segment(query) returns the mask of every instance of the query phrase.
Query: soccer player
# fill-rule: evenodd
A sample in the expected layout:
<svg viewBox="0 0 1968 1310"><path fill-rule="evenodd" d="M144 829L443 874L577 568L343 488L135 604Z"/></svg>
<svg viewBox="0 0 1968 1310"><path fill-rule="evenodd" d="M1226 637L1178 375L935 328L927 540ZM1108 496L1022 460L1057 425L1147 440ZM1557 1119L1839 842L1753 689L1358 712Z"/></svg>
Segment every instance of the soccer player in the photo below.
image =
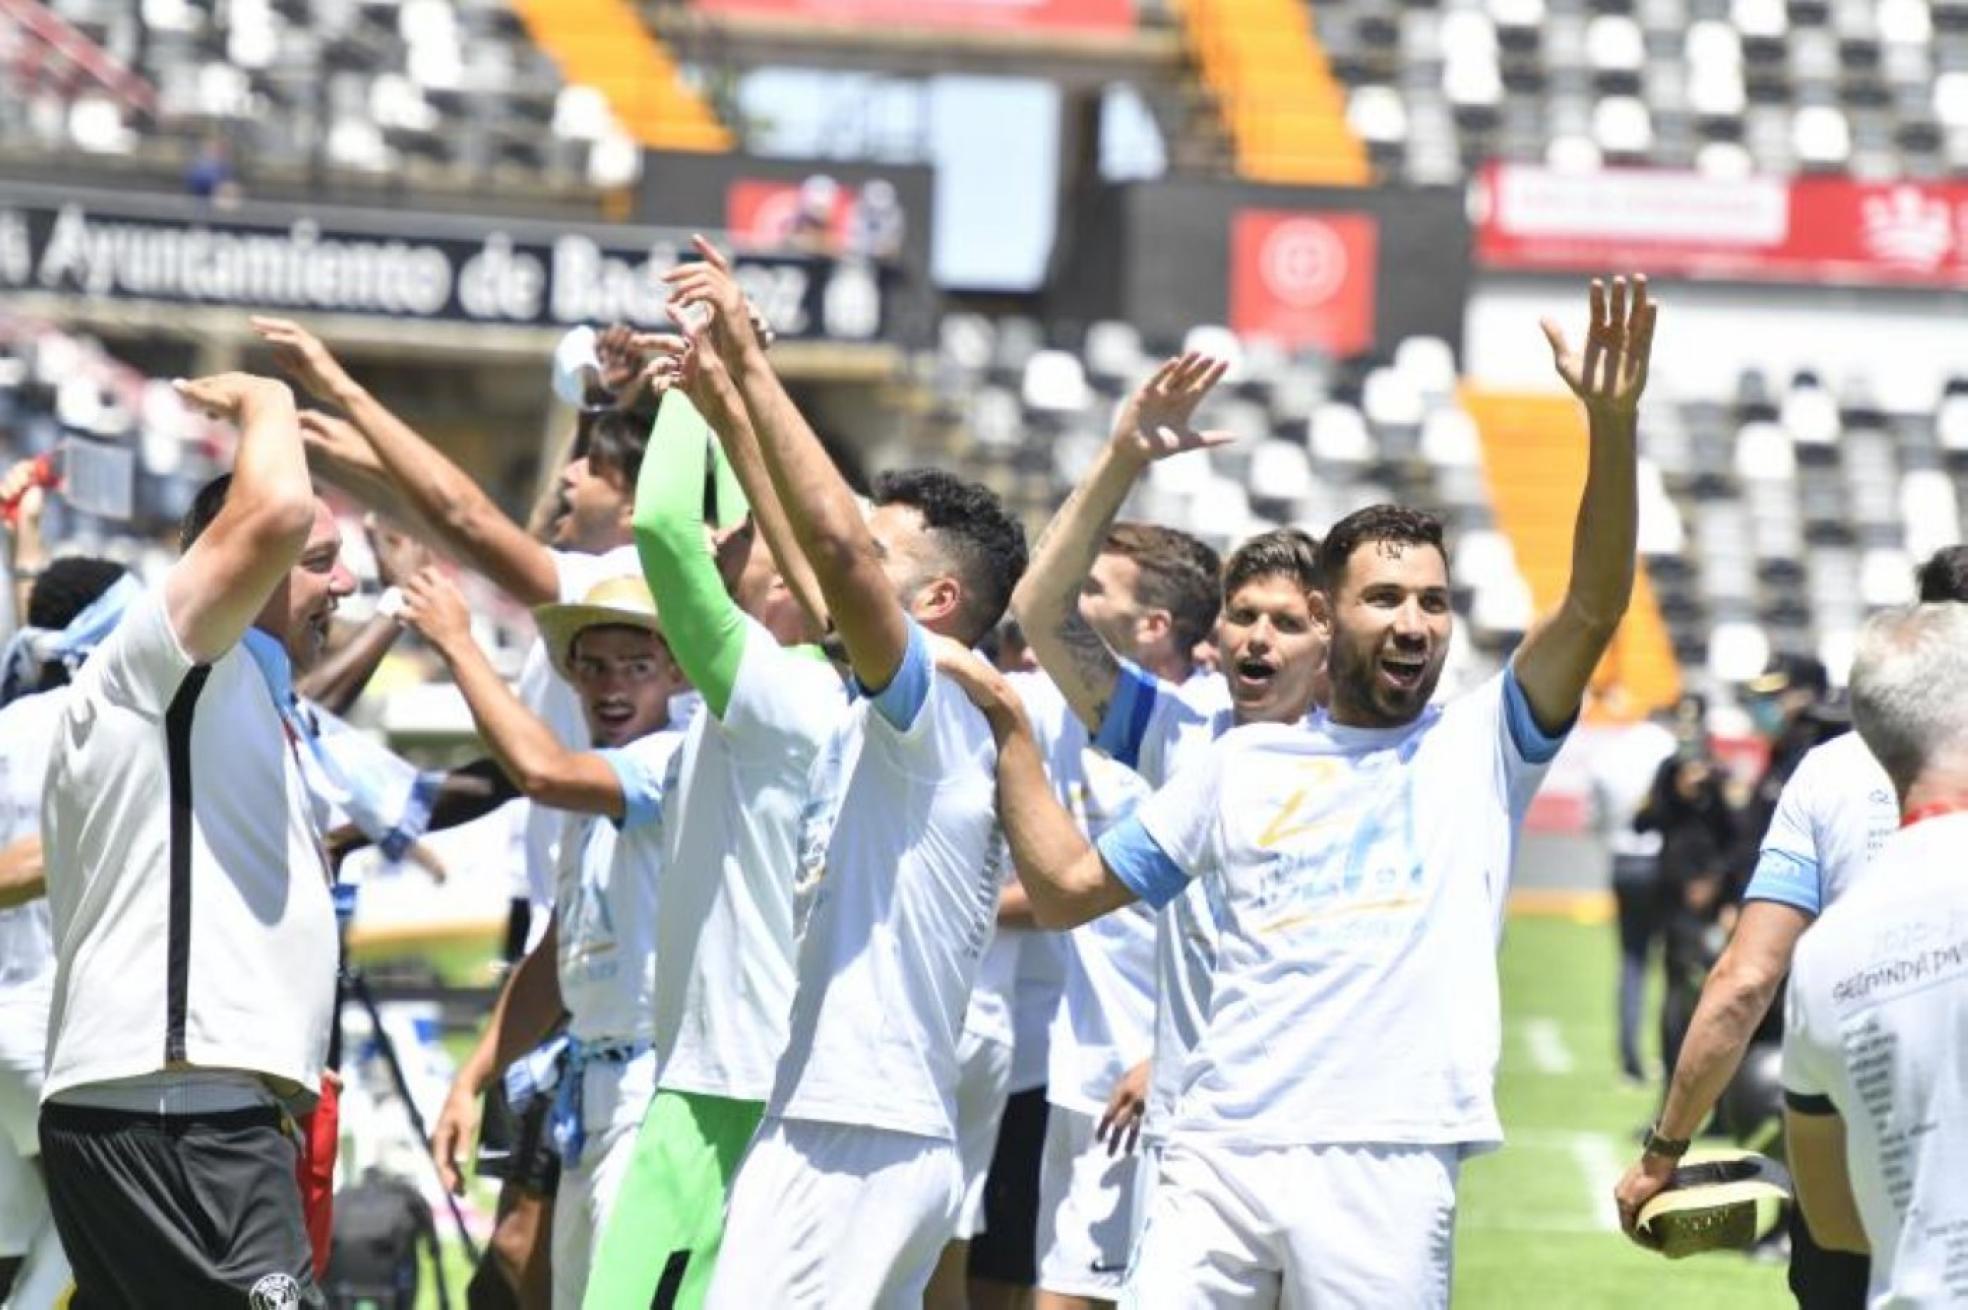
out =
<svg viewBox="0 0 1968 1310"><path fill-rule="evenodd" d="M428 569L407 586L405 618L443 657L483 737L508 775L531 802L588 817L568 833L547 933L516 971L488 1025L496 1069L507 1067L542 1043L564 1009L569 1027L554 1079L553 1135L563 1163L552 1219L553 1304L561 1308L581 1305L595 1236L603 1228L655 1086L656 900L665 863L664 814L673 794L673 765L683 734L670 726L670 701L684 683L658 625L655 605L641 579L619 578L598 583L578 604L542 606L536 615L554 665L580 694L593 750L571 751L505 684L471 636L469 610L455 586Z"/></svg>
<svg viewBox="0 0 1968 1310"><path fill-rule="evenodd" d="M319 1088L334 997L338 939L327 874L297 756L292 671L317 657L337 601L353 589L332 515L313 495L291 392L270 379L229 374L177 384L185 400L237 424L242 432L233 473L201 491L184 526L185 551L154 591L138 599L73 681L50 763L41 823L57 964L40 1134L50 1202L78 1283L77 1303L319 1305L286 1110L311 1106Z"/></svg>
<svg viewBox="0 0 1968 1310"><path fill-rule="evenodd" d="M1823 1248L1872 1254L1866 1304L1887 1306L1967 1303L1968 1178L1968 879L1963 878L1963 853L1968 850L1968 609L1958 604L1928 604L1875 616L1861 633L1849 688L1858 734L1893 782L1902 825L1875 853L1864 880L1825 911L1797 946L1786 1004L1785 1135L1796 1193L1807 1224Z"/></svg>
<svg viewBox="0 0 1968 1310"><path fill-rule="evenodd" d="M709 257L668 273L681 313L713 313L709 337L736 381L802 553L812 565L862 695L820 752L802 817L797 911L801 926L789 1036L763 1122L731 1188L725 1242L706 1304L722 1308L919 1305L933 1264L954 1226L961 1174L955 1148L956 1044L978 963L992 930L1003 867L990 729L958 688L934 669L928 649L931 631L972 646L995 626L1026 560L1023 534L991 492L932 470L878 478L867 518L766 362L727 270Z"/></svg>
<svg viewBox="0 0 1968 1310"><path fill-rule="evenodd" d="M34 563L23 626L7 649L7 683L21 693L0 707L0 908L0 963L0 1301L19 1310L44 1310L59 1303L71 1277L49 1209L40 1170L36 1126L53 992L56 956L47 904L39 832L47 768L73 670L111 629L140 588L118 563L72 556L44 566ZM21 501L17 532L33 534L41 495L35 490Z"/></svg>
<svg viewBox="0 0 1968 1310"><path fill-rule="evenodd" d="M1047 760L1054 789L1093 837L1135 805L1184 741L1208 742L1236 721L1223 679L1196 676L1190 653L1211 632L1221 584L1240 620L1229 629L1249 676L1237 675L1237 696L1251 715L1273 714L1272 696L1293 719L1304 714L1325 649L1312 621L1313 558L1310 540L1292 531L1268 534L1238 550L1227 583L1219 584L1214 554L1184 533L1113 520L1149 462L1226 439L1193 427L1194 410L1225 372L1222 363L1194 354L1169 360L1130 397L1096 463L1045 532L1012 603L1044 669L1057 680L1012 678ZM1038 1304L1058 1310L1113 1300L1120 1288L1132 1240L1139 1157L1116 1148L1138 1130L1158 1024L1171 1017L1158 1010L1159 952L1192 935L1164 928L1150 906L1138 905L1073 931L1066 996L1055 1025L1039 1215ZM1150 781L1136 774L1146 754Z"/></svg>
<svg viewBox="0 0 1968 1310"><path fill-rule="evenodd" d="M726 1193L740 1157L759 1125L785 1043L794 987L794 892L798 819L812 760L846 709L841 680L816 644L824 602L766 478L746 406L713 347L697 346L687 388L666 393L639 478L634 526L644 572L673 636L672 651L705 703L685 737L656 939L655 1046L660 1078L609 1225L599 1241L586 1304L597 1307L658 1304L692 1310L703 1303L719 1255ZM742 521L747 498L753 517L724 548L739 566L728 592L706 535L704 504L712 429L732 455L730 463L747 496L723 479L717 489L719 518Z"/></svg>
<svg viewBox="0 0 1968 1310"><path fill-rule="evenodd" d="M1730 941L1705 982L1662 1107L1638 1161L1625 1174L1614 1192L1623 1225L1638 1242L1638 1211L1666 1186L1680 1157L1729 1084L1792 965L1796 945L1820 914L1869 874L1872 858L1899 824L1893 782L1859 733L1847 733L1815 748L1800 762L1780 795ZM1820 1249L1796 1214L1791 1215L1790 1287L1802 1306L1854 1305L1864 1297L1869 1275L1862 1255ZM1935 552L1917 571L1917 593L1921 603L1968 603L1968 547L1956 545Z"/></svg>
<svg viewBox="0 0 1968 1310"><path fill-rule="evenodd" d="M1452 634L1446 559L1438 523L1418 511L1378 506L1342 518L1321 545L1322 607L1331 625L1331 708L1315 725L1259 725L1226 735L1090 848L1049 795L1029 731L1000 678L960 671L998 735L1001 809L1015 858L1041 922L1071 926L1143 898L1163 905L1203 878L1222 930L1205 1029L1189 1059L1127 1295L1136 1306L1316 1304L1447 1305L1459 1159L1501 1139L1492 1096L1500 1028L1495 953L1518 824L1626 607L1635 570L1635 427L1656 314L1642 280L1591 289L1591 328L1581 360L1553 322L1544 324L1561 375L1587 406L1591 446L1567 594L1557 610L1536 624L1502 674L1445 706L1429 705Z"/></svg>

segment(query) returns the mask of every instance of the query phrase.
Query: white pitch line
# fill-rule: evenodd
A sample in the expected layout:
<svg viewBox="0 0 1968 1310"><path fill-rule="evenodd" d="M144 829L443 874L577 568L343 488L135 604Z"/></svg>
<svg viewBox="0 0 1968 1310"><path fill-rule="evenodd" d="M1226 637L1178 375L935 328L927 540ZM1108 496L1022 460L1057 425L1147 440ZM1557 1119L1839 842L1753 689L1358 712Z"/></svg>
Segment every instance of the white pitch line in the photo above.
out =
<svg viewBox="0 0 1968 1310"><path fill-rule="evenodd" d="M1620 1230L1619 1212L1613 1193L1623 1173L1624 1163L1613 1142L1605 1137L1592 1134L1580 1134L1570 1147L1573 1158L1579 1165L1591 1194L1597 1219L1601 1228L1613 1231Z"/></svg>
<svg viewBox="0 0 1968 1310"><path fill-rule="evenodd" d="M1559 1025L1555 1020L1543 1017L1522 1020L1521 1026L1531 1064L1538 1072L1546 1074L1567 1074L1575 1071L1576 1063Z"/></svg>
<svg viewBox="0 0 1968 1310"><path fill-rule="evenodd" d="M1613 1197L1613 1191L1623 1173L1626 1161L1622 1153L1626 1146L1619 1138L1601 1133L1527 1130L1507 1133L1505 1150L1516 1147L1538 1150L1562 1151L1572 1157L1590 1194L1594 1222L1590 1226L1589 1231L1619 1231L1618 1206Z"/></svg>

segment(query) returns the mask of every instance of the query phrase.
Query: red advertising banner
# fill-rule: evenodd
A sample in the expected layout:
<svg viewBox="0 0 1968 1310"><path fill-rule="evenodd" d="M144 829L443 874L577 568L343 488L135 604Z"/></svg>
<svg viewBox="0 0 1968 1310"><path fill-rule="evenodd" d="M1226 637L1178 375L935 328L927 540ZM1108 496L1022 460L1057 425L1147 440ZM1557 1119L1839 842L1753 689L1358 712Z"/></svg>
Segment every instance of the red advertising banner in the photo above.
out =
<svg viewBox="0 0 1968 1310"><path fill-rule="evenodd" d="M1478 195L1476 254L1480 262L1499 268L1580 271L1638 268L1651 273L1715 278L1968 287L1968 183L1903 181L1871 183L1840 177L1717 179L1692 173L1619 169L1577 174L1499 163L1486 169Z"/></svg>
<svg viewBox="0 0 1968 1310"><path fill-rule="evenodd" d="M1232 219L1228 324L1239 334L1269 339L1289 349L1312 347L1341 358L1367 351L1374 341L1378 228L1374 216L1361 213L1244 209Z"/></svg>
<svg viewBox="0 0 1968 1310"><path fill-rule="evenodd" d="M695 0L696 7L702 12L747 17L791 18L846 25L879 25L909 28L942 27L1060 31L1128 31L1135 23L1133 0Z"/></svg>

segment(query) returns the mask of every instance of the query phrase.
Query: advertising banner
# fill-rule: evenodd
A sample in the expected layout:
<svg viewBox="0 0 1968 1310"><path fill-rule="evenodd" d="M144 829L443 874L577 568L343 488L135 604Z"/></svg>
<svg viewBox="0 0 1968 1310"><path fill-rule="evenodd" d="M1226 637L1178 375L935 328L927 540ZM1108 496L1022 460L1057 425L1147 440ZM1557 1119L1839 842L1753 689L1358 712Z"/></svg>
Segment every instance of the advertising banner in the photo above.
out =
<svg viewBox="0 0 1968 1310"><path fill-rule="evenodd" d="M1231 279L1229 295L1229 326L1242 335L1265 338L1289 349L1312 348L1340 358L1362 353L1373 345L1378 224L1371 214L1332 212L1313 215L1288 210L1246 209L1236 214L1231 225Z"/></svg>
<svg viewBox="0 0 1968 1310"><path fill-rule="evenodd" d="M691 254L686 233L652 228L565 225L479 217L257 204L217 213L181 199L0 184L0 290L234 307L248 312L366 314L396 319L542 327L621 321L652 327L669 326L661 274ZM787 251L740 253L733 262L737 278L782 337L869 341L884 337L893 269L873 261Z"/></svg>
<svg viewBox="0 0 1968 1310"><path fill-rule="evenodd" d="M1535 166L1497 164L1485 170L1477 198L1477 257L1484 265L1504 269L1580 272L1635 267L1654 273L1722 279L1968 287L1968 182L1864 182L1844 177L1718 179L1687 172L1613 169L1586 174L1561 173Z"/></svg>
<svg viewBox="0 0 1968 1310"><path fill-rule="evenodd" d="M1132 27L1135 18L1132 0L696 0L696 8L710 14L787 18L833 23L918 28L1026 29L1042 31L1124 31Z"/></svg>

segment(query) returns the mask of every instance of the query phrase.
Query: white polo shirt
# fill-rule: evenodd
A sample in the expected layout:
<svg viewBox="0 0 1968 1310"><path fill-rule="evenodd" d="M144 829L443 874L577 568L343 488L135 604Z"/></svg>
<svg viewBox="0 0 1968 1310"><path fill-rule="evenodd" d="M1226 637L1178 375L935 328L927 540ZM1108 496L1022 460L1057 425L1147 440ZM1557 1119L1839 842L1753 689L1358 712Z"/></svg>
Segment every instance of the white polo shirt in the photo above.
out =
<svg viewBox="0 0 1968 1310"><path fill-rule="evenodd" d="M58 959L44 1099L81 1086L183 1068L243 1070L290 1082L310 1092L318 1086L333 1006L338 945L325 859L311 825L309 799L265 678L241 642L208 666L194 665L170 627L160 588L140 598L75 677L51 759L42 816L49 901Z"/></svg>
<svg viewBox="0 0 1968 1310"><path fill-rule="evenodd" d="M1797 1113L1839 1113L1844 1120L1849 1179L1872 1254L1868 1305L1933 1306L1968 1304L1968 1060L1962 1037L1968 1033L1968 813L1917 821L1884 842L1864 880L1831 906L1800 940L1793 960L1786 1003L1785 1096Z"/></svg>

